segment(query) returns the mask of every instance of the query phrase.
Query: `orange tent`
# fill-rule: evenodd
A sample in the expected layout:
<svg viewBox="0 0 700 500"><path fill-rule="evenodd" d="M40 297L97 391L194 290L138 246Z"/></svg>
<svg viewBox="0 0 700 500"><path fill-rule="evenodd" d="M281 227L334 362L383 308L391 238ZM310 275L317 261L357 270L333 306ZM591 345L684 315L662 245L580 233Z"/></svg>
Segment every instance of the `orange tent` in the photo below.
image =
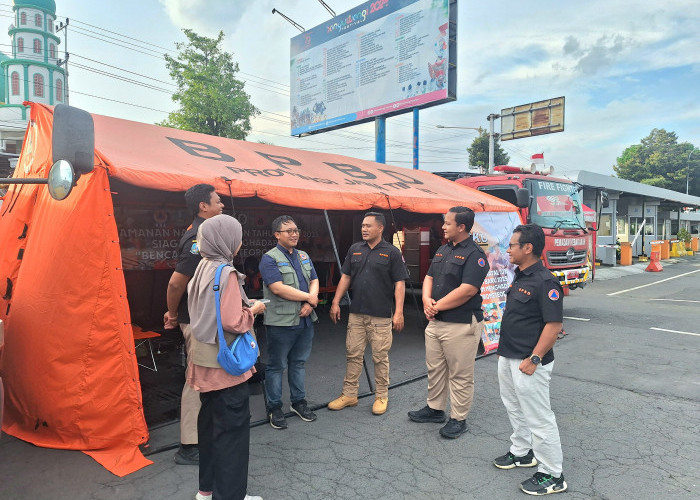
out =
<svg viewBox="0 0 700 500"><path fill-rule="evenodd" d="M95 171L81 177L70 196L61 203L52 199L43 185L13 185L0 208L0 283L4 290L0 299L0 319L5 321L6 333L0 368L6 391L3 431L39 446L82 450L115 474L123 476L150 463L137 448L148 440L122 263L110 183L161 191L182 192L197 182L213 183L222 196L232 192L236 198L257 198L273 204L310 209L361 211L369 208L396 209L425 214L439 214L458 204L468 206L476 211L515 212L513 206L498 199L428 173L339 156L221 138L95 115ZM52 108L32 103L30 120L15 177L46 177L51 163Z"/></svg>

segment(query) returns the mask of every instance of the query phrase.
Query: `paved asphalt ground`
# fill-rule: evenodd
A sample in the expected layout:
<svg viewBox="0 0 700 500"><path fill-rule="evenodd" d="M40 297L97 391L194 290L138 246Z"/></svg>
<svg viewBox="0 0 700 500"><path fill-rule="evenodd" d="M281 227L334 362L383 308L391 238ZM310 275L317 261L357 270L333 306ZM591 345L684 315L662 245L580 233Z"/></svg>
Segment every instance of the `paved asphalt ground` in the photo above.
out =
<svg viewBox="0 0 700 500"><path fill-rule="evenodd" d="M700 347L700 256L666 262L663 273L643 273L643 267L601 269L595 282L565 299L566 337L557 343L555 367L551 386L552 404L559 423L564 453L564 472L570 489L561 499L700 499L700 380L698 358ZM410 423L405 412L425 405L426 379L391 389L388 414L378 417L370 413L372 398L363 398L358 406L335 413L321 408L314 424L289 417L289 429L280 432L263 425L252 428L249 491L268 500L377 499L522 499L527 497L518 490L518 483L533 473L533 469L497 470L490 461L508 450L510 429L498 392L495 355L476 362L476 395L467 423L470 431L455 441L440 438L437 424ZM152 499L185 500L194 498L197 487L197 467L175 466L171 451L151 455L154 464L126 477L118 479L81 452L41 449L4 435L0 439L0 499ZM392 381L405 379L424 371L420 349L420 322L415 319L406 332L396 337L392 362ZM310 398L325 403L339 392L342 381L342 342L336 341L331 350L336 360L330 373L309 367ZM171 433L165 439L177 439L176 426L152 433Z"/></svg>

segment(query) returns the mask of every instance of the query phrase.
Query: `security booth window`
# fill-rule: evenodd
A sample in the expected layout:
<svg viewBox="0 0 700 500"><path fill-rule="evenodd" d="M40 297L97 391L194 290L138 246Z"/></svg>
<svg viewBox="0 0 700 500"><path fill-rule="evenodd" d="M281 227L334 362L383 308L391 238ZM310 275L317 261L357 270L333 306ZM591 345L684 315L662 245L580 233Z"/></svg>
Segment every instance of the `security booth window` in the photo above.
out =
<svg viewBox="0 0 700 500"><path fill-rule="evenodd" d="M600 222L598 230L598 236L612 236L612 214L601 214L600 218Z"/></svg>

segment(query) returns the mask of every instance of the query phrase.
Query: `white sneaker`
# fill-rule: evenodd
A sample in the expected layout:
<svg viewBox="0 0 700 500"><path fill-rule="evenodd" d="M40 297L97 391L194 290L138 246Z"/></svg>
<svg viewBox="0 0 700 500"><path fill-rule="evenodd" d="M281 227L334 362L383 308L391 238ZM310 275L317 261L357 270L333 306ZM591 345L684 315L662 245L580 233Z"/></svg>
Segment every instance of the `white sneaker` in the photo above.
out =
<svg viewBox="0 0 700 500"><path fill-rule="evenodd" d="M247 493L244 499L245 500L263 500L263 498L259 496L255 496L247 495Z"/></svg>

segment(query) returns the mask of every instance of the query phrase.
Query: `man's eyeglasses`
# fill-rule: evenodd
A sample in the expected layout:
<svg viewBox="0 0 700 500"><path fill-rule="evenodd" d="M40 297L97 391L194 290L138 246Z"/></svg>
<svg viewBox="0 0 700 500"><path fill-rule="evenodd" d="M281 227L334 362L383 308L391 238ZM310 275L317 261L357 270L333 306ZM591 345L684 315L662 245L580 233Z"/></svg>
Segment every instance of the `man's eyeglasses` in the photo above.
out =
<svg viewBox="0 0 700 500"><path fill-rule="evenodd" d="M291 236L291 235L295 234L299 234L300 232L298 228L294 229L291 229L281 230L277 232L283 233L282 232L286 233Z"/></svg>

